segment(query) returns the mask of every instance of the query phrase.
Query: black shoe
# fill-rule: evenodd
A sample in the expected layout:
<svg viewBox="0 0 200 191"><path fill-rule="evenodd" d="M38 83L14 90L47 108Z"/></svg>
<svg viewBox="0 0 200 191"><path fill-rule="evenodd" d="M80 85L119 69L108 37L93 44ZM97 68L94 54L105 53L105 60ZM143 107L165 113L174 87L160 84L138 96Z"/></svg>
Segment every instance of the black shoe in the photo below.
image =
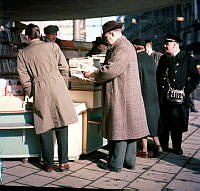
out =
<svg viewBox="0 0 200 191"><path fill-rule="evenodd" d="M162 147L164 153L165 152L169 152L169 148L167 147Z"/></svg>
<svg viewBox="0 0 200 191"><path fill-rule="evenodd" d="M183 150L181 149L173 149L173 153L178 155L182 155L183 154Z"/></svg>
<svg viewBox="0 0 200 191"><path fill-rule="evenodd" d="M107 167L110 171L118 173L120 173L122 169L120 168L115 168L110 165L107 165Z"/></svg>
<svg viewBox="0 0 200 191"><path fill-rule="evenodd" d="M123 167L128 169L133 170L135 169L135 166L131 166L126 164L124 164Z"/></svg>
<svg viewBox="0 0 200 191"><path fill-rule="evenodd" d="M197 112L199 111L195 108L191 108L190 111L193 112Z"/></svg>
<svg viewBox="0 0 200 191"><path fill-rule="evenodd" d="M171 148L167 148L169 147L165 148L164 146L163 151L164 152L173 152L173 149Z"/></svg>

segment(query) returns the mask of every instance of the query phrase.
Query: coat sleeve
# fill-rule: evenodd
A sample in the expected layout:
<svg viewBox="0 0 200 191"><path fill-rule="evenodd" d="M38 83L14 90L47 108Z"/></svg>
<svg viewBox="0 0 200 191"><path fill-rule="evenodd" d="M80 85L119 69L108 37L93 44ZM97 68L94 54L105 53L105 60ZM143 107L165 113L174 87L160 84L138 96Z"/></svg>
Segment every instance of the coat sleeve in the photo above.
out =
<svg viewBox="0 0 200 191"><path fill-rule="evenodd" d="M200 76L197 68L197 60L196 60L190 56L188 56L187 62L187 66L188 74L189 78L188 81L185 86L185 93L188 94L192 93L196 88L200 80Z"/></svg>
<svg viewBox="0 0 200 191"><path fill-rule="evenodd" d="M25 94L28 95L29 98L32 97L32 83L30 75L29 75L26 67L25 60L23 53L23 50L19 52L17 58L17 69L21 83L24 88Z"/></svg>
<svg viewBox="0 0 200 191"><path fill-rule="evenodd" d="M54 49L55 49L56 57L56 58L58 62L58 68L65 81L65 82L68 87L69 72L69 66L67 61L64 55L61 50L57 44L53 43Z"/></svg>
<svg viewBox="0 0 200 191"><path fill-rule="evenodd" d="M134 52L128 51L131 50L122 44L124 43L121 44L113 48L113 51L110 58L99 70L94 73L94 77L95 79L98 83L102 83L113 79L120 75L122 73L123 73L129 62L130 62L129 59L126 58L129 57L129 54L134 54ZM135 53L135 58L136 58L136 54ZM132 50L134 51L134 49ZM108 54L108 51L107 52ZM133 61L134 63L134 60Z"/></svg>

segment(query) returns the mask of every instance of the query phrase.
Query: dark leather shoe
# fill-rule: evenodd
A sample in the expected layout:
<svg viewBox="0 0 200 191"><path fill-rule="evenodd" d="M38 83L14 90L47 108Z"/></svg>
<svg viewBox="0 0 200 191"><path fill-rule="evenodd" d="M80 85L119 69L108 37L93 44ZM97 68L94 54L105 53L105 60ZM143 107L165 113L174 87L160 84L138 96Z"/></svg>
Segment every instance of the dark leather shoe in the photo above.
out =
<svg viewBox="0 0 200 191"><path fill-rule="evenodd" d="M120 168L115 168L110 165L107 165L107 167L110 171L118 173L120 173L122 169Z"/></svg>
<svg viewBox="0 0 200 191"><path fill-rule="evenodd" d="M173 153L178 155L182 155L183 154L183 150L181 149L173 149Z"/></svg>
<svg viewBox="0 0 200 191"><path fill-rule="evenodd" d="M133 170L135 169L135 166L131 166L131 165L124 164L123 167L128 169Z"/></svg>
<svg viewBox="0 0 200 191"><path fill-rule="evenodd" d="M193 112L198 112L198 110L194 108L191 108L190 111Z"/></svg>
<svg viewBox="0 0 200 191"><path fill-rule="evenodd" d="M172 148L166 147L162 147L164 153L165 152L172 152L174 150Z"/></svg>
<svg viewBox="0 0 200 191"><path fill-rule="evenodd" d="M65 171L69 169L70 168L69 164L65 163L67 164L59 164L59 167L60 171Z"/></svg>

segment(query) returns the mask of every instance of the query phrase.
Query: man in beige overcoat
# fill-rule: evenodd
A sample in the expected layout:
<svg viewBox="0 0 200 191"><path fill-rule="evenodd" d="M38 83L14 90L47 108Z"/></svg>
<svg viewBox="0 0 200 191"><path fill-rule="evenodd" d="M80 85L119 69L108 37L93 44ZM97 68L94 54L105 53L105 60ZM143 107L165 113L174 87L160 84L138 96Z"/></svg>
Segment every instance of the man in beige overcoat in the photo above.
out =
<svg viewBox="0 0 200 191"><path fill-rule="evenodd" d="M44 165L44 169L48 172L52 172L53 162L53 149L52 130L55 130L58 146L58 151L59 167L61 171L69 169L68 160L68 125L77 122L78 118L69 94L67 86L69 68L65 58L59 47L56 43L39 41L40 34L40 30L38 26L33 24L29 24L26 29L25 32L31 44L23 50L19 52L17 59L17 68L21 82L24 88L25 92L29 97L33 96L33 103L34 125L36 133L40 135L42 154Z"/></svg>
<svg viewBox="0 0 200 191"><path fill-rule="evenodd" d="M109 150L109 159L108 166L111 171L117 172L121 172L123 166L131 169L135 169L136 151L136 140L149 135L146 118L140 83L138 67L136 52L133 46L121 32L122 28L122 24L119 24L114 21L109 21L103 25L103 37L109 45L104 64L99 70L93 73L83 73L87 77L93 77L99 83L103 84L104 90L104 119L103 136L109 140L110 149Z"/></svg>

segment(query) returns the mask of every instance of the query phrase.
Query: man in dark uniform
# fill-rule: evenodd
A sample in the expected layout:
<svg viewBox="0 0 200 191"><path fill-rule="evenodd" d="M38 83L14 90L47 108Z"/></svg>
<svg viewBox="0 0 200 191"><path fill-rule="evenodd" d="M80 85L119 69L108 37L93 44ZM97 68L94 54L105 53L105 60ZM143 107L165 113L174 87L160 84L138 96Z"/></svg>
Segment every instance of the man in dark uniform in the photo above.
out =
<svg viewBox="0 0 200 191"><path fill-rule="evenodd" d="M189 96L192 91L196 88L199 82L200 78L194 59L190 56L180 50L179 44L180 44L182 40L176 36L171 34L167 34L164 46L166 51L166 53L160 59L157 70L157 83L160 108L162 123L162 125L159 138L160 138L161 145L164 151L169 151L168 145L169 139L169 132L171 132L172 145L174 153L180 155L184 153L181 147L182 137L182 133L188 131L189 107ZM179 104L170 102L167 98L167 93L170 86L175 89L180 90L184 89L184 94L185 94L183 103Z"/></svg>
<svg viewBox="0 0 200 191"><path fill-rule="evenodd" d="M44 41L49 42L54 42L59 45L60 48L64 47L63 46L61 41L58 37L57 39L57 31L59 31L59 29L57 25L48 25L48 26L44 28L44 32L46 36L45 37Z"/></svg>

